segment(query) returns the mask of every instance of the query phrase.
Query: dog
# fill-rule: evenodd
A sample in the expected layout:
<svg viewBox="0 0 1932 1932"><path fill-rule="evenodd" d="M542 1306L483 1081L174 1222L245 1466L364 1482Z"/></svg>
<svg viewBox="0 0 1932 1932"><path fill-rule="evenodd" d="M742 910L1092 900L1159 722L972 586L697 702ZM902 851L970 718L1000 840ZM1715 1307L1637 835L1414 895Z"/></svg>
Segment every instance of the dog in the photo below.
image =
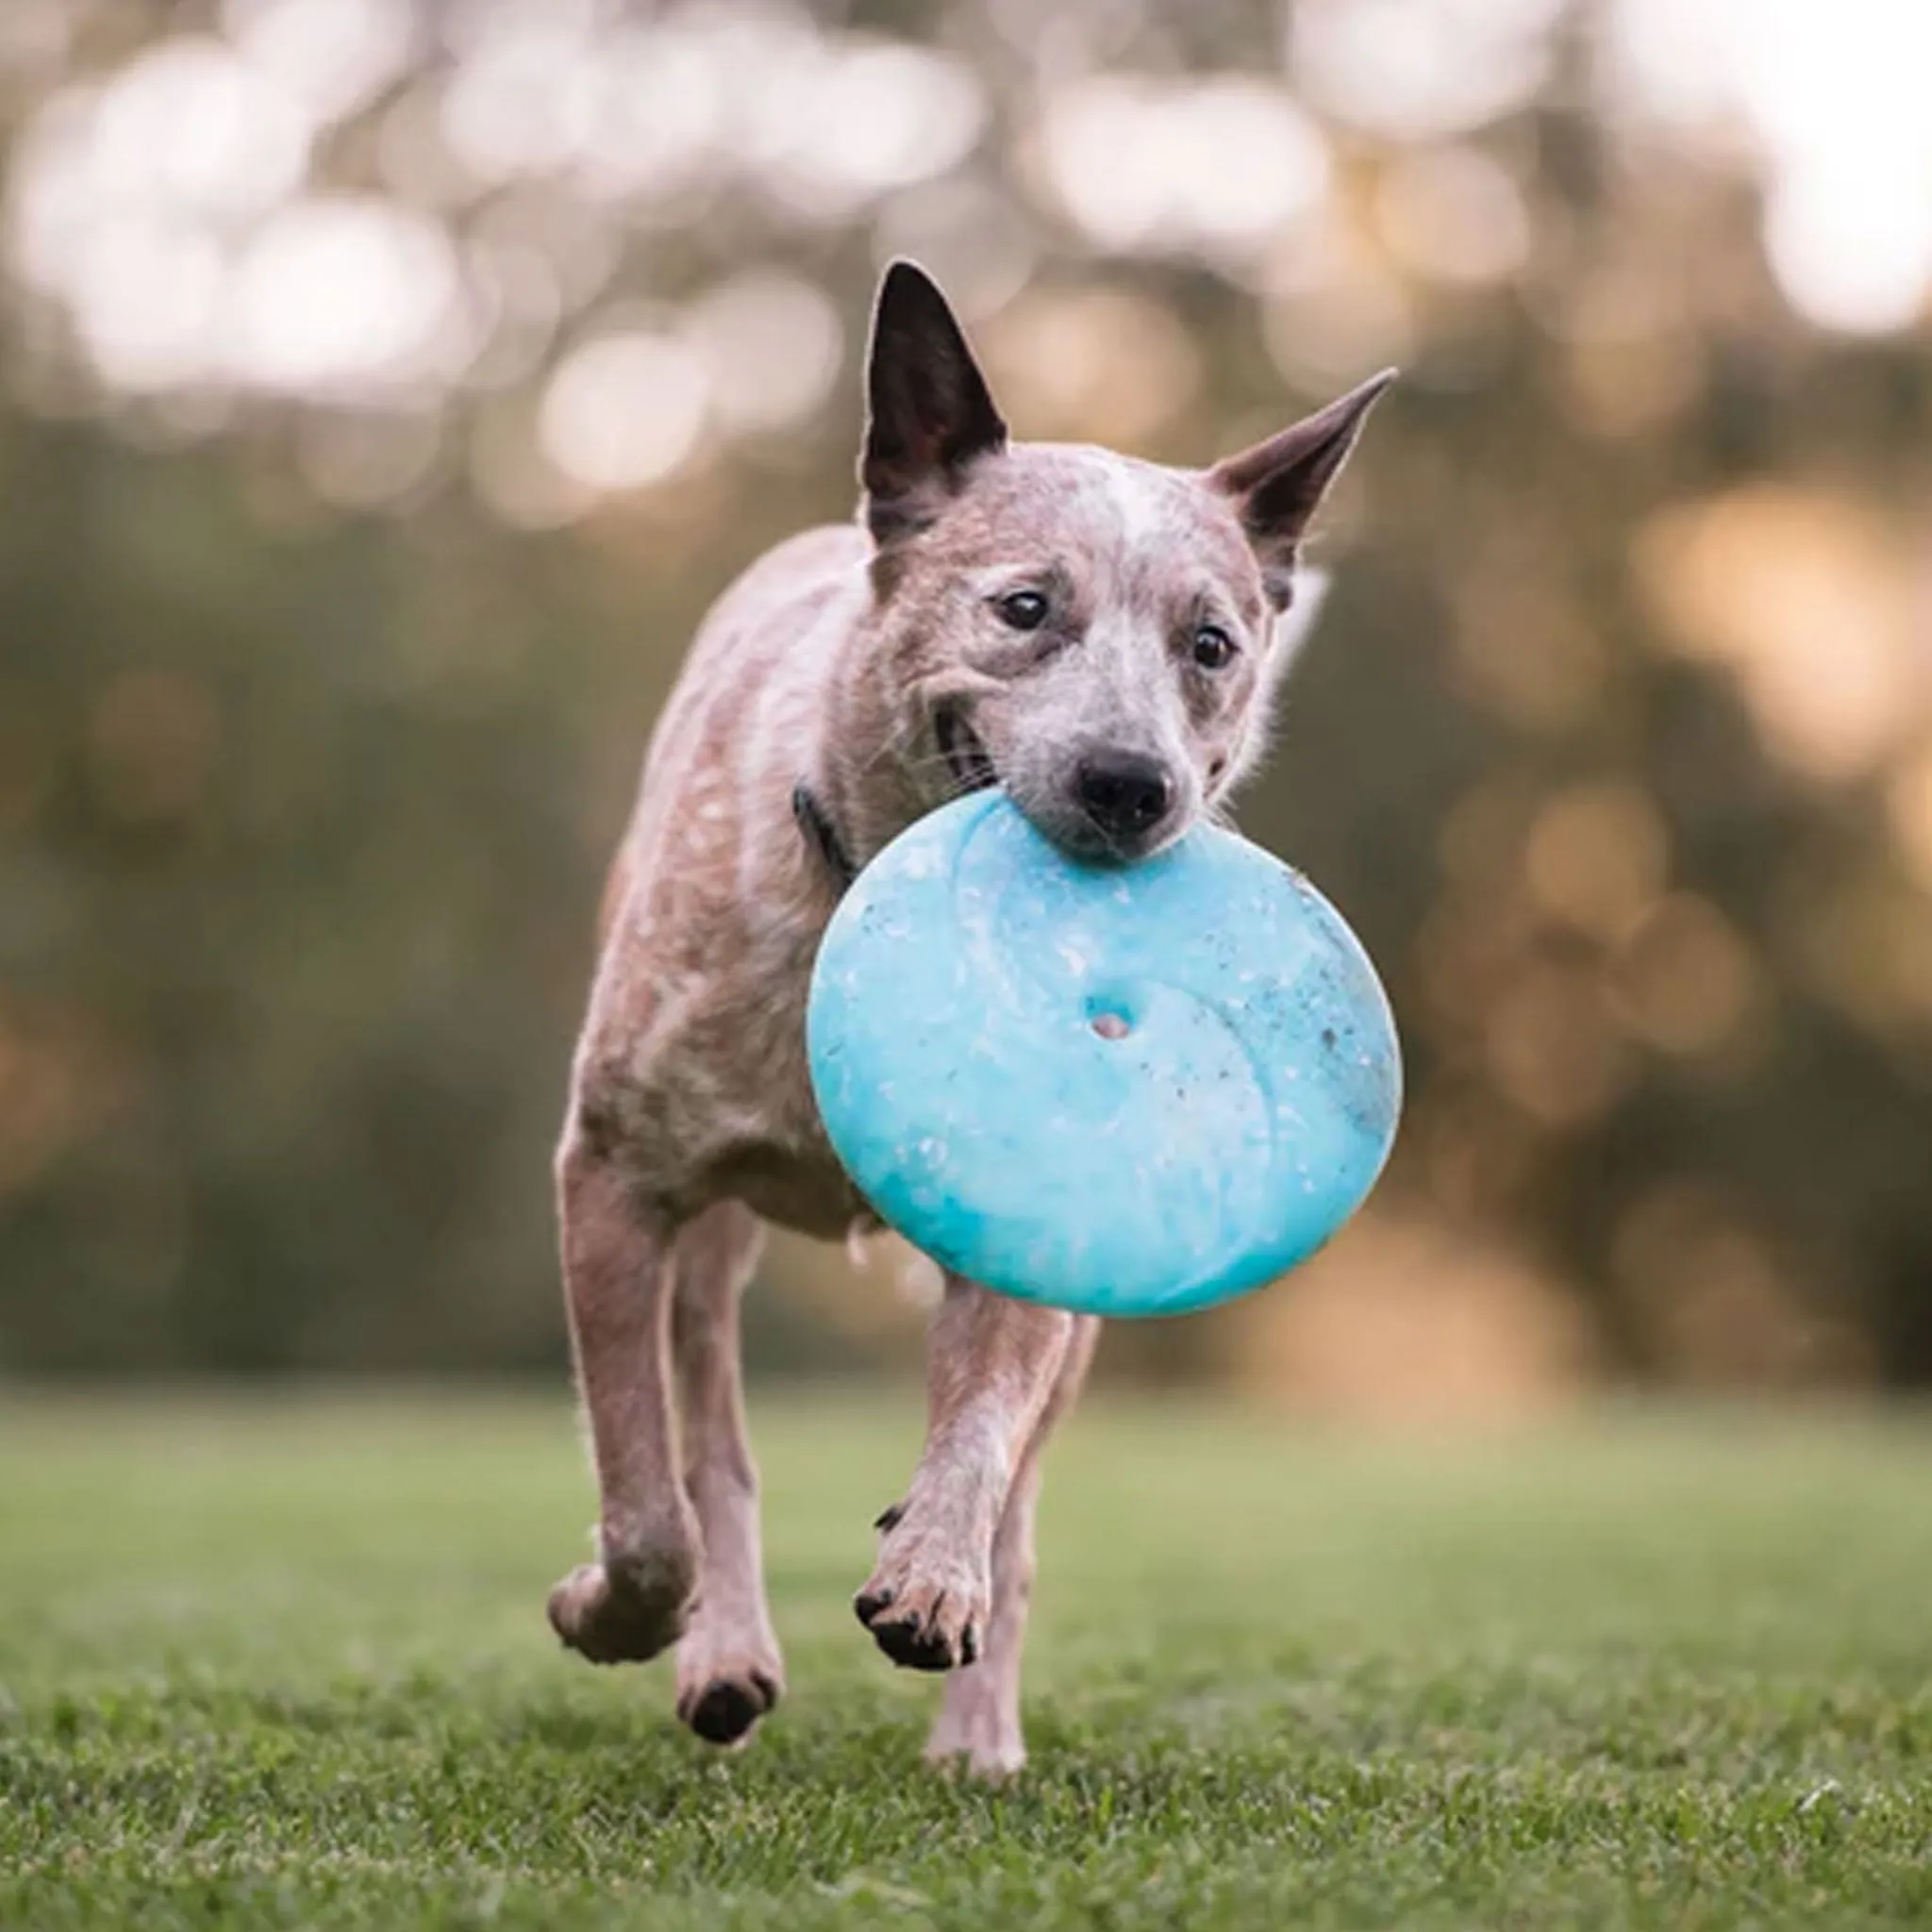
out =
<svg viewBox="0 0 1932 1932"><path fill-rule="evenodd" d="M745 1437L739 1362L739 1305L768 1223L831 1240L877 1225L831 1153L808 1080L804 1016L814 951L844 886L897 832L956 794L996 783L1053 844L1088 864L1123 865L1158 851L1223 805L1261 750L1272 697L1291 652L1297 568L1310 522L1393 372L1385 372L1304 421L1203 471L1167 468L1090 447L1013 443L947 300L921 268L901 259L886 269L873 311L858 518L791 538L752 565L708 613L649 744L636 810L608 875L593 982L576 1050L556 1175L573 1362L601 1501L593 1557L551 1591L548 1618L563 1643L598 1664L647 1659L675 1644L677 1714L703 1740L743 1740L785 1687L762 1581L758 1473ZM930 1323L927 1437L904 1495L879 1517L877 1564L855 1599L858 1616L895 1664L951 1674L927 1755L1000 1776L1024 1762L1019 1699L1041 1448L1086 1377L1098 1323L948 1278Z"/></svg>

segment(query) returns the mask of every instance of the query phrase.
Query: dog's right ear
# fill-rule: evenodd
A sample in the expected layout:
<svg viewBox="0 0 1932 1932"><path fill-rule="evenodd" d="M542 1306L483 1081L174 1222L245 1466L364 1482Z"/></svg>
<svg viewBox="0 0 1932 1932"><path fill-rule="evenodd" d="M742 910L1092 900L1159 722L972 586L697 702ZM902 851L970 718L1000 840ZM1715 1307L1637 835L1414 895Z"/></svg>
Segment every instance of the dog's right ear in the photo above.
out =
<svg viewBox="0 0 1932 1932"><path fill-rule="evenodd" d="M1260 566L1268 596L1278 611L1291 607L1294 572L1310 521L1351 452L1371 408L1397 376L1393 369L1381 372L1321 410L1262 442L1220 461L1206 474L1209 484L1233 500Z"/></svg>
<svg viewBox="0 0 1932 1932"><path fill-rule="evenodd" d="M868 527L881 545L924 527L935 518L974 458L1004 449L1008 434L955 317L936 283L912 262L897 258L885 271L874 311L868 371L869 421L860 473Z"/></svg>

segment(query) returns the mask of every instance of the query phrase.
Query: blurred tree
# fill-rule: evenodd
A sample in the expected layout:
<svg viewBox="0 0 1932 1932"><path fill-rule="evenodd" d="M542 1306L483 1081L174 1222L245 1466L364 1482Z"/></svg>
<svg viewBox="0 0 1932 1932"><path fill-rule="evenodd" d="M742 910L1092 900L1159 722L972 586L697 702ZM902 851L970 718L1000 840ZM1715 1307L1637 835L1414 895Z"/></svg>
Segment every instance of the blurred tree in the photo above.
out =
<svg viewBox="0 0 1932 1932"><path fill-rule="evenodd" d="M285 0L144 9L34 0L0 19L8 387L0 408L0 1370L510 1368L562 1359L546 1174L603 865L635 785L636 762L704 604L777 536L852 508L857 352L878 262L906 249L948 283L1021 434L1082 437L1193 462L1275 425L1389 358L1406 366L1337 510L1337 590L1291 694L1278 756L1242 811L1253 834L1295 857L1355 920L1384 964L1410 1051L1411 1110L1355 1282L1119 1337L1124 1371L1191 1376L1349 1356L1333 1341L1351 1308L1366 1336L1584 1335L1612 1372L1789 1386L1932 1376L1932 136L1898 78L1921 29L1900 8L1827 73L1806 32L1729 0L607 8ZM881 1278L780 1248L752 1342L773 1363L851 1363L908 1346L917 1320ZM1569 1341L1491 1351L1518 1383Z"/></svg>

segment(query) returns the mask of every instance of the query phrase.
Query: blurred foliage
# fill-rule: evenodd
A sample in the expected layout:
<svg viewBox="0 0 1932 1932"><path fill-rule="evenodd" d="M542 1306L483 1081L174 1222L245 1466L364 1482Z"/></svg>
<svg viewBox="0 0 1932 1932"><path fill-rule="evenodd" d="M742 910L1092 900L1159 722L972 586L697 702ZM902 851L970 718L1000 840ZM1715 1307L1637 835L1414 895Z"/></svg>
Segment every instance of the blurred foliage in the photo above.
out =
<svg viewBox="0 0 1932 1932"><path fill-rule="evenodd" d="M601 878L651 719L704 604L770 541L853 508L858 341L879 260L914 252L958 297L1015 428L1191 462L1278 424L1388 358L1405 365L1330 524L1336 588L1242 824L1307 868L1356 922L1389 977L1409 1051L1409 1120L1375 1213L1295 1284L1224 1316L1122 1336L1115 1361L1148 1374L1242 1374L1307 1394L1462 1389L1472 1407L1606 1373L1790 1386L1932 1377L1932 376L1915 256L1877 217L1811 247L1816 180L1769 108L1698 95L1657 24L1724 8L1437 0L775 8L404 7L399 0L240 0L225 8L15 0L0 27L8 156L0 547L0 1370L508 1367L561 1360L547 1173ZM891 1354L917 1325L885 1275L781 1243L754 1308L753 1348L792 1365ZM1832 136L1854 159L1885 101Z"/></svg>

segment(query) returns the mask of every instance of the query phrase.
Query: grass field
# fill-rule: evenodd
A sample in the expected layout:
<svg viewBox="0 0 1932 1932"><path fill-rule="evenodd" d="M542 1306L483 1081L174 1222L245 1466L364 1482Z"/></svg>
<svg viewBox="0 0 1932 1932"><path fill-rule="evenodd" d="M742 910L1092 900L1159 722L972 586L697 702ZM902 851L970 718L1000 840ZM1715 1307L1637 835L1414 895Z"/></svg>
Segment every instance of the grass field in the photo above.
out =
<svg viewBox="0 0 1932 1932"><path fill-rule="evenodd" d="M1378 1446L1193 1412L1093 1408L1055 1449L1028 1703L1034 1763L1019 1786L996 1791L935 1777L918 1757L936 1687L878 1658L847 1607L870 1559L870 1516L895 1494L916 1442L908 1404L756 1404L776 1609L792 1694L747 1753L715 1756L670 1723L668 1668L597 1673L558 1652L541 1615L546 1587L580 1551L591 1506L566 1408L428 1402L92 1407L11 1402L0 1411L0 1924L25 1927L376 1925L1191 1927L1857 1924L1932 1922L1932 1434L1901 1424L1631 1417L1476 1444Z"/></svg>

